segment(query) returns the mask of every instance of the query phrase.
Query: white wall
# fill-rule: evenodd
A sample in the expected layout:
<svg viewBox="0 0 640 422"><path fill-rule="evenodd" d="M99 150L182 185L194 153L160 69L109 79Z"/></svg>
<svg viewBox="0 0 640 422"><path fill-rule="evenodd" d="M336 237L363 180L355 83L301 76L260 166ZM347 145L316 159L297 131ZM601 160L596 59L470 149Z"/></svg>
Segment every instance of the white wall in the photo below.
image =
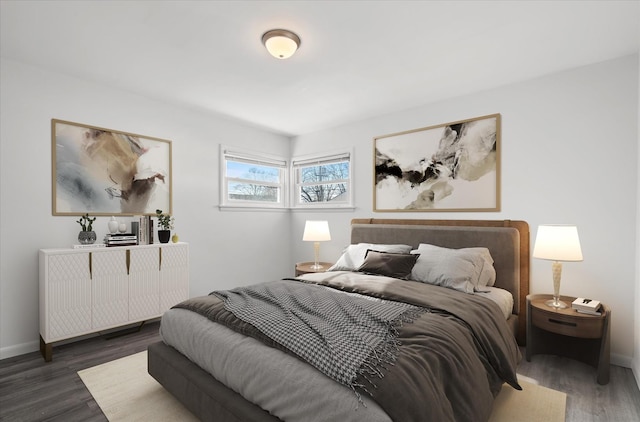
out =
<svg viewBox="0 0 640 422"><path fill-rule="evenodd" d="M636 264L635 307L635 316L634 349L632 367L637 384L640 388L640 168L639 169L637 174L638 185L637 183L638 193L636 207L636 221L637 225L636 230L636 251L635 260ZM638 118L638 136L637 140L638 144L638 162L640 167L640 118ZM639 101L638 108L638 112L640 116L640 72L638 76L639 81L638 86L639 91L638 94ZM640 53L639 55L639 68L640 66Z"/></svg>
<svg viewBox="0 0 640 422"><path fill-rule="evenodd" d="M0 359L38 349L38 290L37 251L41 248L68 247L77 241L78 225L75 217L51 216L51 119L55 118L166 139L173 140L173 205L177 231L182 241L190 242L191 281L190 296L205 294L215 289L255 282L254 274L264 274L273 279L292 275L294 269L290 266L289 215L285 212L260 213L222 212L217 209L219 180L219 144L224 144L289 156L289 139L226 119L170 106L124 92L36 68L2 60L0 73ZM100 217L94 225L99 239L106 233L108 217Z"/></svg>
<svg viewBox="0 0 640 422"><path fill-rule="evenodd" d="M357 217L475 219L521 219L529 222L533 241L538 224L547 223L572 223L578 225L584 257L584 262L564 264L561 294L598 298L612 307L612 362L626 366L631 366L635 314L636 257L638 173L638 57L634 55L476 94L453 99L328 130L297 137L292 144L292 154L304 154L345 145L355 145L354 171L356 212L327 213L333 241L321 244L321 260L337 260L343 247L349 243L349 220ZM476 213L372 213L373 137L499 112L502 116L502 206L500 212ZM552 291L550 262L532 259L531 293L548 293ZM292 239L295 260L308 260L311 255L309 247L300 241L306 214L293 213Z"/></svg>

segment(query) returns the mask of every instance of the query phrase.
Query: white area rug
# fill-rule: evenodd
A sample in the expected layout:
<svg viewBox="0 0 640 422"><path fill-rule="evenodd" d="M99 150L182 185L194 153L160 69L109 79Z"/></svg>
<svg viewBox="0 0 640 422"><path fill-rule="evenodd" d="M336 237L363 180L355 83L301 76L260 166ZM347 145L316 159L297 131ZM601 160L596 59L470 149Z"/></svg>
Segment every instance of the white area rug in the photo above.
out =
<svg viewBox="0 0 640 422"><path fill-rule="evenodd" d="M147 355L146 351L77 372L109 421L152 421L156 422L197 421L195 417L147 373ZM534 380L520 376L519 379L524 391L518 391L505 384L495 402L490 422L565 422L566 394L537 385Z"/></svg>

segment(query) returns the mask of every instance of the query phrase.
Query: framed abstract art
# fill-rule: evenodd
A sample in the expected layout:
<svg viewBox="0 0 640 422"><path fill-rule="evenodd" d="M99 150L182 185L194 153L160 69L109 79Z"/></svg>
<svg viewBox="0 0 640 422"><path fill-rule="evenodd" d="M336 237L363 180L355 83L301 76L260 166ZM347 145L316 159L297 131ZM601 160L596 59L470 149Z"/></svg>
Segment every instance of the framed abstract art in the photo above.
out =
<svg viewBox="0 0 640 422"><path fill-rule="evenodd" d="M374 177L373 210L378 212L475 211L500 211L500 114L484 116L382 136L374 138Z"/></svg>
<svg viewBox="0 0 640 422"><path fill-rule="evenodd" d="M171 158L172 146L171 141L54 119L52 121L52 215L82 215L86 213L93 215L155 215L155 209L161 209L170 214L172 210L172 185Z"/></svg>

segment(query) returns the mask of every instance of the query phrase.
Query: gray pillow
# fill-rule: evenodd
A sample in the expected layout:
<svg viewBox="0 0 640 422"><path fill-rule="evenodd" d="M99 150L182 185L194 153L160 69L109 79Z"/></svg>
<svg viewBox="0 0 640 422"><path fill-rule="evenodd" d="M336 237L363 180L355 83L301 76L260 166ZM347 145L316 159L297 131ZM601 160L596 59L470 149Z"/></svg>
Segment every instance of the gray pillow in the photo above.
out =
<svg viewBox="0 0 640 422"><path fill-rule="evenodd" d="M327 271L354 271L363 264L367 250L371 249L376 251L397 253L409 253L411 249L411 245L395 244L382 244L360 243L350 245L344 250L342 255L334 265L330 267Z"/></svg>
<svg viewBox="0 0 640 422"><path fill-rule="evenodd" d="M476 253L483 258L483 263L479 277L478 283L478 287L482 288L488 286L494 286L496 278L496 271L494 265L494 261L492 257L488 248L482 247L473 247L471 248L464 248L459 250L461 250L473 253Z"/></svg>
<svg viewBox="0 0 640 422"><path fill-rule="evenodd" d="M412 252L420 256L412 270L411 279L422 282L446 287L462 291L471 294L480 287L479 282L481 272L484 265L484 259L481 254L475 252L462 249L452 249L426 244L420 244L418 249Z"/></svg>
<svg viewBox="0 0 640 422"><path fill-rule="evenodd" d="M411 274L413 268L420 255L418 254L409 254L382 252L376 251L369 249L366 254L363 264L356 271L372 274L380 275L407 280Z"/></svg>

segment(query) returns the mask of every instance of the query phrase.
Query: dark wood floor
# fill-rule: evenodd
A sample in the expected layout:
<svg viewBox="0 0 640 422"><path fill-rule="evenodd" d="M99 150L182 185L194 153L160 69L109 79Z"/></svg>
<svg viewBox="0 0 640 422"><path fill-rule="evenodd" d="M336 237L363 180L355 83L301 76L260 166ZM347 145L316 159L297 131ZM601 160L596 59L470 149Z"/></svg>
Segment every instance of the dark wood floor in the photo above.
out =
<svg viewBox="0 0 640 422"><path fill-rule="evenodd" d="M99 337L54 347L53 362L45 363L38 352L28 354L0 361L0 421L65 421L107 421L78 376L77 371L145 350L147 345L159 339L157 322L145 324L139 332L110 339ZM530 363L522 360L518 372L537 381L542 385L567 393L567 422L611 421L620 422L640 422L640 392L630 369L612 365L610 384L602 386L595 383L595 368L569 359L546 355L535 355Z"/></svg>

